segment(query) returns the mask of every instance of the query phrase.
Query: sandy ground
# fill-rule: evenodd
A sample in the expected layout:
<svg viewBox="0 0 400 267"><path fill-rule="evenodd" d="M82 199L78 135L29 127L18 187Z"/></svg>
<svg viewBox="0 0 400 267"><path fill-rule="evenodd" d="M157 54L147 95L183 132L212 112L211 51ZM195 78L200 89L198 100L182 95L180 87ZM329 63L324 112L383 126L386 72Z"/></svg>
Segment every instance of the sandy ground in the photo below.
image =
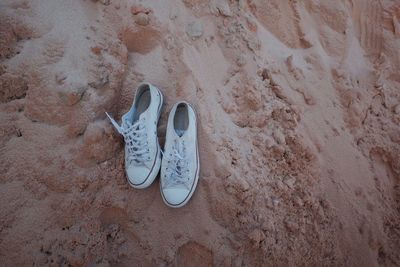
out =
<svg viewBox="0 0 400 267"><path fill-rule="evenodd" d="M400 266L400 2L391 0L292 1L286 0L181 0L100 0L0 0L0 266L385 266ZM107 110L118 118L129 109L137 84L148 81L158 86L164 94L166 103L159 127L159 136L163 143L169 108L178 100L185 99L196 107L199 119L201 174L198 189L187 206L177 210L166 207L161 200L158 181L146 190L136 190L129 187L124 174L122 141L104 115Z"/></svg>

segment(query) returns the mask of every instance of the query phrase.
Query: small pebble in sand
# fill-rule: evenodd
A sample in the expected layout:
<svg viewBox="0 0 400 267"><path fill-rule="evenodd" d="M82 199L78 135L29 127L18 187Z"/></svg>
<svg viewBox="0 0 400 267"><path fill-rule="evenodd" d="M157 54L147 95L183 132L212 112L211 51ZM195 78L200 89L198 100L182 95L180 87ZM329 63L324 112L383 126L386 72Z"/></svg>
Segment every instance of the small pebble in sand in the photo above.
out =
<svg viewBox="0 0 400 267"><path fill-rule="evenodd" d="M287 230L288 230L292 233L294 233L298 231L299 229L299 225L295 222L289 219L286 219L284 222L284 224Z"/></svg>
<svg viewBox="0 0 400 267"><path fill-rule="evenodd" d="M203 26L200 21L195 21L190 23L189 23L186 28L186 32L188 36L194 39L197 38L201 37L203 34Z"/></svg>
<svg viewBox="0 0 400 267"><path fill-rule="evenodd" d="M275 229L275 227L272 221L270 220L265 220L262 224L261 226L262 230L269 232L273 232Z"/></svg>
<svg viewBox="0 0 400 267"><path fill-rule="evenodd" d="M57 72L55 75L55 79L57 83L58 84L60 85L64 84L65 80L67 79L67 75L65 73L61 72Z"/></svg>
<svg viewBox="0 0 400 267"><path fill-rule="evenodd" d="M272 138L268 136L267 135L265 139L264 143L265 141L265 146L268 150L270 148L274 145L274 141L273 138Z"/></svg>
<svg viewBox="0 0 400 267"><path fill-rule="evenodd" d="M172 9L170 12L169 17L171 20L175 20L178 16L178 10L176 9Z"/></svg>
<svg viewBox="0 0 400 267"><path fill-rule="evenodd" d="M134 19L136 24L143 26L147 26L149 24L150 20L149 16L147 14L143 13L140 13L136 15L135 14Z"/></svg>
<svg viewBox="0 0 400 267"><path fill-rule="evenodd" d="M91 52L96 55L100 55L102 50L101 47L97 46L93 47L91 47Z"/></svg>
<svg viewBox="0 0 400 267"><path fill-rule="evenodd" d="M152 10L150 8L144 7L140 5L135 5L131 7L131 11L130 9L132 15L136 15L142 13L147 14L151 13Z"/></svg>
<svg viewBox="0 0 400 267"><path fill-rule="evenodd" d="M316 100L315 99L312 95L307 92L305 92L303 93L304 99L307 105L314 105L316 104Z"/></svg>
<svg viewBox="0 0 400 267"><path fill-rule="evenodd" d="M285 138L284 134L280 131L281 130L275 129L273 133L273 136L277 143L280 144L286 144Z"/></svg>
<svg viewBox="0 0 400 267"><path fill-rule="evenodd" d="M220 14L224 16L229 17L233 16L233 14L231 10L230 9L228 2L224 0L214 0L210 5L211 13L215 15L219 15Z"/></svg>
<svg viewBox="0 0 400 267"><path fill-rule="evenodd" d="M248 236L253 243L253 244L255 247L259 247L261 242L264 240L265 240L266 237L263 231L259 229L256 229L252 231Z"/></svg>
<svg viewBox="0 0 400 267"><path fill-rule="evenodd" d="M249 16L246 16L246 20L247 24L249 30L255 33L256 31L257 33L257 28L258 28L256 20Z"/></svg>
<svg viewBox="0 0 400 267"><path fill-rule="evenodd" d="M297 180L293 177L291 176L287 176L283 178L283 183L286 184L289 188L293 189L296 181Z"/></svg>
<svg viewBox="0 0 400 267"><path fill-rule="evenodd" d="M246 64L246 60L244 56L242 55L238 55L236 59L236 62L237 66L241 67L245 65Z"/></svg>
<svg viewBox="0 0 400 267"><path fill-rule="evenodd" d="M98 1L104 5L109 5L110 4L110 0L100 0Z"/></svg>
<svg viewBox="0 0 400 267"><path fill-rule="evenodd" d="M173 36L167 36L165 39L164 43L166 48L169 50L171 50L175 48L176 46L175 41Z"/></svg>

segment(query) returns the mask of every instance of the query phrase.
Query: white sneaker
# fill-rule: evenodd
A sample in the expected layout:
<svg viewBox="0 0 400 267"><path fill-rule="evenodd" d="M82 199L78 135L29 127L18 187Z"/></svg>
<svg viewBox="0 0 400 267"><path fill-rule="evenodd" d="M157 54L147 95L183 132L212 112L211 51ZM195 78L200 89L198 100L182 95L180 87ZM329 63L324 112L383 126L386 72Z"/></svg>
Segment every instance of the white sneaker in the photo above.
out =
<svg viewBox="0 0 400 267"><path fill-rule="evenodd" d="M129 183L132 187L140 189L150 186L158 174L161 164L161 151L158 140L157 133L157 126L160 115L163 102L163 96L159 89L148 83L144 83L139 86L136 92L134 101L129 111L122 116L122 122L121 126L107 113L106 113L114 126L120 134L124 136L125 144L125 167Z"/></svg>
<svg viewBox="0 0 400 267"><path fill-rule="evenodd" d="M162 198L167 205L174 208L182 207L187 203L193 194L198 183L200 166L197 139L197 124L195 111L187 102L178 102L173 107L169 115L163 157L161 169L161 181L160 186Z"/></svg>

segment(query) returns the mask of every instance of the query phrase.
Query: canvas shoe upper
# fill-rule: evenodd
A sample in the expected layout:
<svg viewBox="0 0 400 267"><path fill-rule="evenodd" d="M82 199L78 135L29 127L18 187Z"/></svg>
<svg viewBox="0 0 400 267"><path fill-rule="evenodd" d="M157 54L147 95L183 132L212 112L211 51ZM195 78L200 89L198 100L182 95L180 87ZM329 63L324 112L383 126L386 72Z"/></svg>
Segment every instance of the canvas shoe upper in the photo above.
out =
<svg viewBox="0 0 400 267"><path fill-rule="evenodd" d="M157 126L163 102L163 96L159 89L148 83L143 83L137 89L133 103L129 111L122 116L122 121L120 126L108 113L106 113L114 126L124 138L125 142L125 165L128 181L130 185L136 188L146 188L154 181L159 171L161 164L161 151L158 140L157 133Z"/></svg>
<svg viewBox="0 0 400 267"><path fill-rule="evenodd" d="M166 134L166 140L164 148L164 154L161 169L161 194L164 201L168 206L176 208L181 207L187 203L191 197L197 185L199 174L199 157L197 139L197 128L196 115L194 109L186 102L178 102L173 107L169 115Z"/></svg>

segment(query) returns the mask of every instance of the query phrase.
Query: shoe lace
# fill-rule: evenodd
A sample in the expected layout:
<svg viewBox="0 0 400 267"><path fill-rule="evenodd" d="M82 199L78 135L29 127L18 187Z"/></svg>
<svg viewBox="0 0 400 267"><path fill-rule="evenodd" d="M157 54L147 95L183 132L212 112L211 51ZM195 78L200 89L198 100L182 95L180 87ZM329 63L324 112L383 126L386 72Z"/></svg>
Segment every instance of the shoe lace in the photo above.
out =
<svg viewBox="0 0 400 267"><path fill-rule="evenodd" d="M178 185L182 185L189 189L190 189L190 179L189 175L188 161L186 157L186 149L184 141L180 141L175 140L175 143L172 148L172 153L166 156L164 160L167 160L166 174L165 178L166 178L164 187L166 188L170 187L174 187Z"/></svg>
<svg viewBox="0 0 400 267"><path fill-rule="evenodd" d="M108 113L106 113L113 125L121 135L123 135L128 154L127 159L129 163L144 164L145 162L150 160L150 152L148 147L147 134L145 122L145 118L137 120L133 125L128 121L120 126Z"/></svg>

